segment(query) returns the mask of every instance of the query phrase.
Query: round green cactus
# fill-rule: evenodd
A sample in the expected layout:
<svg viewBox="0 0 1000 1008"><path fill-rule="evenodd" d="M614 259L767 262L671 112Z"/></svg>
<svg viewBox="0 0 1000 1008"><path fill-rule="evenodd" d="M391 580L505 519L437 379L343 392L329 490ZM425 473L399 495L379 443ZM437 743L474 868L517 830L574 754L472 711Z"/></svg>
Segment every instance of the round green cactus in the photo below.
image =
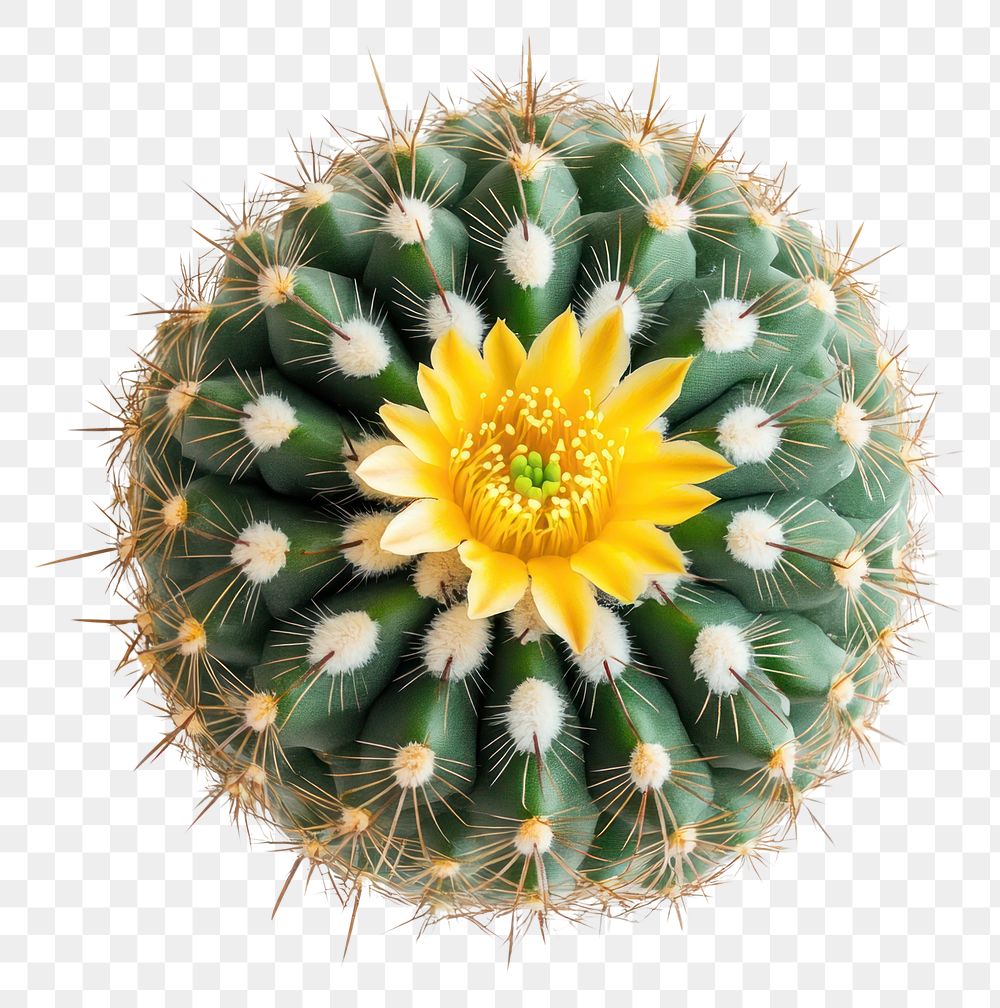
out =
<svg viewBox="0 0 1000 1008"><path fill-rule="evenodd" d="M582 100L570 86L540 89L529 73L518 87L496 86L470 108L388 124L386 137L334 155L302 157L302 178L231 219L216 262L184 285L127 395L115 466L121 476L119 556L134 588L137 634L129 652L161 690L174 724L166 739L186 746L241 811L276 824L306 862L359 891L367 882L433 915L621 909L687 894L780 837L810 791L840 769L853 743L863 743L892 677L894 644L916 591L909 505L924 460L904 370L882 339L854 263L789 214L781 189L657 114Z"/></svg>

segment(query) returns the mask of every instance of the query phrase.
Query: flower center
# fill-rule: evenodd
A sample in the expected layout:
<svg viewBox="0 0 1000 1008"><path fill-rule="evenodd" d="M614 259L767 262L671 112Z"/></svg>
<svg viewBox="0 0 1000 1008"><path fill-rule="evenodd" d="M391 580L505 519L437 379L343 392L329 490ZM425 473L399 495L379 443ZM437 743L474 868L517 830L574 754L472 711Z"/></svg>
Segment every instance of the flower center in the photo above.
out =
<svg viewBox="0 0 1000 1008"><path fill-rule="evenodd" d="M609 516L617 472L624 455L624 444L602 431L603 415L593 404L589 390L584 390L581 402L575 407L562 401L551 388L533 386L523 390L508 389L483 411L485 418L475 432L467 432L451 454L451 472L456 501L465 513L474 536L495 550L511 553L525 560L542 555L572 555L580 546L596 537Z"/></svg>

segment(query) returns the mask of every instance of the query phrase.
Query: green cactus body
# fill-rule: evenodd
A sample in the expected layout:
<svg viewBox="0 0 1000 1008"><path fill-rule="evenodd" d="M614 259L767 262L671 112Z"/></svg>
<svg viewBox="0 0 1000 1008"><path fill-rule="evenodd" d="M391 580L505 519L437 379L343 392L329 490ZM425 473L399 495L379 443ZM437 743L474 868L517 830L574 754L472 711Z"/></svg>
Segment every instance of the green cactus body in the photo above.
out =
<svg viewBox="0 0 1000 1008"><path fill-rule="evenodd" d="M449 113L338 157L235 226L204 291L189 292L158 333L149 368L130 393L121 561L140 573L138 654L164 694L175 728L240 809L271 818L307 860L359 888L366 881L439 915L636 904L692 892L779 834L785 817L862 741L887 688L893 641L914 588L909 503L920 460L903 371L881 343L863 287L770 187L678 127L531 84L495 92L460 116Z"/></svg>

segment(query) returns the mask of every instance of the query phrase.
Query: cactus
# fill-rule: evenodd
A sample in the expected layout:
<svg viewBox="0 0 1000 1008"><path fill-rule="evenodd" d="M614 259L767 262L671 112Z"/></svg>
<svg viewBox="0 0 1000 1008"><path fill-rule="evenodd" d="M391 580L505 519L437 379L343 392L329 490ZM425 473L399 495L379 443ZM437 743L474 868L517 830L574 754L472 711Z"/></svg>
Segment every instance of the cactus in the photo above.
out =
<svg viewBox="0 0 1000 1008"><path fill-rule="evenodd" d="M137 612L128 655L160 690L173 725L157 749L178 743L215 777L237 814L267 820L288 838L300 864L330 873L349 896L371 885L433 916L529 917L620 910L697 892L739 860L776 845L810 793L863 744L892 679L895 649L918 591L909 503L926 461L907 374L882 337L854 262L789 213L782 189L658 114L584 100L569 86L541 88L529 68L519 86L494 85L471 107L387 123L386 136L328 156L315 149L300 157L301 179L231 215L216 261L187 280L122 400L123 431L116 445L118 560Z"/></svg>

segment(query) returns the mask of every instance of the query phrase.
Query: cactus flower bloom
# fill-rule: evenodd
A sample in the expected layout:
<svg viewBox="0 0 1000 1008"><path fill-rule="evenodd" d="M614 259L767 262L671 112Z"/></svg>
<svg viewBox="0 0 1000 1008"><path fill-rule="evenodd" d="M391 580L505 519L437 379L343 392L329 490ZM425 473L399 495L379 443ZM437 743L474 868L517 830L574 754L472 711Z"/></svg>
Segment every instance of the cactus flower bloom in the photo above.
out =
<svg viewBox="0 0 1000 1008"><path fill-rule="evenodd" d="M384 423L400 443L381 448L362 462L357 475L376 491L412 500L388 525L381 539L382 549L406 556L455 549L471 573L468 591L469 617L484 618L511 610L528 590L542 619L578 653L589 645L598 608L595 588L627 604L635 601L655 575L684 573L683 557L664 527L684 522L718 500L698 485L733 468L722 456L695 441L666 441L657 422L679 393L692 358L663 358L629 372L630 348L619 306L582 332L570 308L553 320L528 349L502 320L496 321L479 352L452 328L434 344L430 367L420 366L418 384L426 409L389 403L379 410Z"/></svg>

